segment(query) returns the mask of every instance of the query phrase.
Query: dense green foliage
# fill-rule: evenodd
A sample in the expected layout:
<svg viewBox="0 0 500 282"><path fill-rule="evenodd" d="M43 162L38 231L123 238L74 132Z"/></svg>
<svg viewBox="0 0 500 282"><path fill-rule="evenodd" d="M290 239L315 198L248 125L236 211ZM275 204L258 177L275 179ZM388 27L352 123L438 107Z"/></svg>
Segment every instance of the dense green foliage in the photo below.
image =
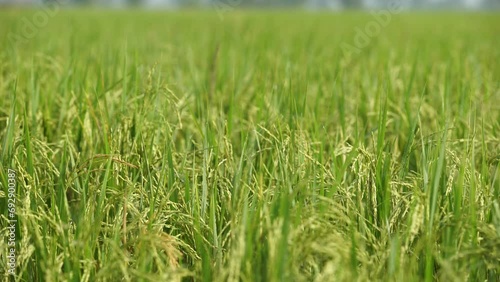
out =
<svg viewBox="0 0 500 282"><path fill-rule="evenodd" d="M22 40L23 18L31 19L33 12L8 10L0 12L0 183L1 234L6 233L8 168L17 171L18 259L18 281L130 281L495 281L500 276L500 48L500 16L493 14L404 14L394 17L360 52L343 52L345 44L353 44L356 29L374 20L370 14L324 14L301 12L227 12L222 20L215 12L154 13L150 12L59 11L28 40ZM6 241L1 241L0 269L6 269Z"/></svg>

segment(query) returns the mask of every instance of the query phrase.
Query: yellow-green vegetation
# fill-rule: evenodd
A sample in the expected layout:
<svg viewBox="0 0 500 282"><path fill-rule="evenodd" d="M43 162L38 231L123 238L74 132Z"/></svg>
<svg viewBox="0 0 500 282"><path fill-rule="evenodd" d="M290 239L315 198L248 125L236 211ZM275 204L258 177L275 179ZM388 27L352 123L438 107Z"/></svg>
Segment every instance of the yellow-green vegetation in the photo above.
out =
<svg viewBox="0 0 500 282"><path fill-rule="evenodd" d="M500 17L496 14L396 14L360 52L343 52L342 43L353 44L356 27L362 28L374 18L368 13L338 13L231 11L222 19L213 11L144 12L130 11L57 10L28 40L18 40L35 11L4 10L0 12L0 183L1 234L7 234L8 169L16 170L17 254L17 281L459 281L498 281L500 273L500 67ZM7 239L1 241L0 269L7 269ZM1 281L8 281L4 270Z"/></svg>

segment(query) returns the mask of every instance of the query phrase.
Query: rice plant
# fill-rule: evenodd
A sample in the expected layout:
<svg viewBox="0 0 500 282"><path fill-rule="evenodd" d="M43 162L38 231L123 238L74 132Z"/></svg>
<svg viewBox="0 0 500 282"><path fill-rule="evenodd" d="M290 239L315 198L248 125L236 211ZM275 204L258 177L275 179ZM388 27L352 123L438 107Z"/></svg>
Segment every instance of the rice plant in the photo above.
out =
<svg viewBox="0 0 500 282"><path fill-rule="evenodd" d="M346 53L342 45L353 40L355 30L373 19L365 13L334 14L298 12L231 11L222 22L214 11L161 12L69 10L57 12L30 38L23 37L26 22L36 11L4 10L0 12L0 183L1 230L5 240L0 240L0 280L25 281L498 281L500 274L500 67L500 19L497 14L421 13L393 15L390 23L359 52ZM9 196L16 197L15 277L9 273ZM9 195L9 169L15 171L16 194Z"/></svg>

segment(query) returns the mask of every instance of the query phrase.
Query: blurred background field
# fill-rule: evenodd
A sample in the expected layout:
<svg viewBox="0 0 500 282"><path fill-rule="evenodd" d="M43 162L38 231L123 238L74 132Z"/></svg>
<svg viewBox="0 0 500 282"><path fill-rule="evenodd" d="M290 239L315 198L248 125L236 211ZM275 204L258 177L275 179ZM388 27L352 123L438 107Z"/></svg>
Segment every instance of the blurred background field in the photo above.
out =
<svg viewBox="0 0 500 282"><path fill-rule="evenodd" d="M383 8L388 6L392 3L399 2L405 9L420 9L427 10L431 9L475 10L487 10L500 8L500 2L496 0L396 0L0 0L0 5L9 6L18 6L41 5L54 3L58 3L70 6L93 6L118 8L129 7L137 7L175 9L190 7L203 8L228 9L243 8L299 8L329 10L360 9L370 9Z"/></svg>
<svg viewBox="0 0 500 282"><path fill-rule="evenodd" d="M441 12L402 12L391 15L386 25L359 47L358 32L377 19L368 12L229 10L221 14L216 10L159 11L79 9L55 10L43 25L39 10L0 9L0 117L1 165L0 180L5 188L7 167L18 171L19 229L18 281L481 281L497 281L500 276L500 133L500 50L500 18L497 13ZM0 211L6 211L6 192L0 195ZM1 254L2 270L7 259Z"/></svg>

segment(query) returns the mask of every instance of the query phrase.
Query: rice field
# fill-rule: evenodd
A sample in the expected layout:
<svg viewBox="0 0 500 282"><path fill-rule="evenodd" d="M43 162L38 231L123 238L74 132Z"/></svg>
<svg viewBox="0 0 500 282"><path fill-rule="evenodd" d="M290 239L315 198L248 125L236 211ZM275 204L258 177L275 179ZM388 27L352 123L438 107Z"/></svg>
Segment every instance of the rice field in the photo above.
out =
<svg viewBox="0 0 500 282"><path fill-rule="evenodd" d="M357 12L333 13L298 11L228 11L222 16L214 11L155 12L151 11L62 10L44 11L47 21L34 10L0 9L0 229L5 239L0 241L0 281L35 281L500 281L500 18L497 13L395 13L377 30L366 33L377 19L373 14ZM12 264L12 241L16 260Z"/></svg>

